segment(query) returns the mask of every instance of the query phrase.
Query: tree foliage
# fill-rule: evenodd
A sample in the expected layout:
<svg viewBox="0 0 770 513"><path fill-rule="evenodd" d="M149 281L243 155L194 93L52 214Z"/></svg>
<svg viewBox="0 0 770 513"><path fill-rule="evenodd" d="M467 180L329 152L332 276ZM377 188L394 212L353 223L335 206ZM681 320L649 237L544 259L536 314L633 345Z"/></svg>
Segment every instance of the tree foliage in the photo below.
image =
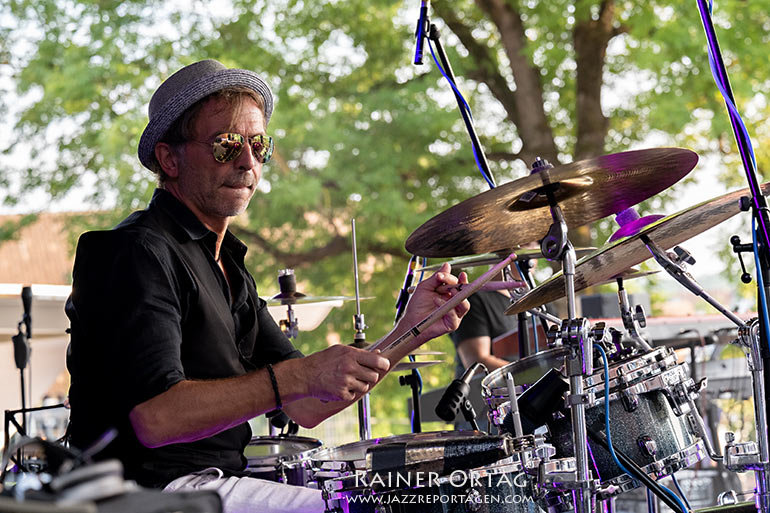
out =
<svg viewBox="0 0 770 513"><path fill-rule="evenodd" d="M402 243L414 228L454 203L484 190L451 92L435 65L412 66L415 6L393 0L176 2L96 0L9 0L0 32L7 37L0 51L19 98L13 135L3 147L4 170L19 179L7 184L7 201L41 188L57 199L73 188L88 186L95 205L112 202L116 208L108 222L147 203L155 178L138 164L136 149L146 118L146 103L159 82L181 66L203 58L216 58L229 66L257 70L265 75L279 100L269 131L278 139L275 160L264 173L264 188L234 229L251 247L249 264L266 296L277 290L276 270L292 266L305 293L324 295L353 294L349 221L356 218L363 295L377 298L362 303L373 340L392 322L395 296L408 260ZM724 180L734 186L742 183L727 117L709 72L702 27L695 2L641 2L618 0L460 0L433 2L431 15L468 102L498 184L523 175L537 155L557 163L628 149L654 137L656 141L726 154ZM718 3L715 20L739 105L745 105L749 130L765 138L767 105L761 92L768 87L767 49L770 36L770 0L728 1ZM332 313L325 329L301 336L300 345L307 352L322 347L329 333L351 340L350 306ZM408 394L391 379L374 398L374 411L392 415ZM675 187L640 207L660 212ZM449 370L427 373L428 388L447 382ZM607 233L609 221L594 229ZM761 165L770 157L759 152Z"/></svg>

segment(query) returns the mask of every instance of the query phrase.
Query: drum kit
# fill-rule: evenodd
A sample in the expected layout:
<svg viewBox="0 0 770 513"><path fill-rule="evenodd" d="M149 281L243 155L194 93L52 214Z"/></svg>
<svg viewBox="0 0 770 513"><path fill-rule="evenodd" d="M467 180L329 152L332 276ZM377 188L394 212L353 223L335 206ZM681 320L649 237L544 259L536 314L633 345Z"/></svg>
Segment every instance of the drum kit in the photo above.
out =
<svg viewBox="0 0 770 513"><path fill-rule="evenodd" d="M412 233L405 245L413 255L460 259L449 262L462 268L494 264L484 275L460 289L455 297L392 345L370 344L386 353L485 285L519 257L510 249L538 240L540 256L527 248L518 253L528 258L539 256L561 263L562 270L536 287L516 281L507 315L532 314L531 320L549 321L547 348L487 373L480 385L494 435L475 430L407 434L381 438L362 437L360 441L334 448L323 448L318 440L289 437L277 447L261 437L255 437L246 452L250 472L293 484L321 488L329 512L467 511L560 512L614 511L614 499L643 485L674 511L689 512L689 504L658 482L709 457L733 472L754 471L756 476L756 508L766 512L770 507L767 478L768 450L764 379L757 319L745 323L702 289L684 267L693 258L677 245L745 210L748 189L729 193L668 216L639 216L632 207L673 185L695 167L697 156L687 149L665 148L625 152L554 167L538 158L530 175L472 197L435 216ZM630 306L622 280L649 273L632 267L652 258L688 290L715 307L739 328L736 344L744 350L752 374L757 441L738 443L729 435L723 452L717 451L696 404L707 380L693 381L688 364L679 362L672 348L654 346L642 336L644 313ZM624 332L576 315L576 292L591 286L616 280ZM604 248L580 250L580 260L569 239L569 230L614 214L620 227ZM542 305L566 297L568 315L563 320L541 310ZM761 193L770 194L770 184L764 184Z"/></svg>

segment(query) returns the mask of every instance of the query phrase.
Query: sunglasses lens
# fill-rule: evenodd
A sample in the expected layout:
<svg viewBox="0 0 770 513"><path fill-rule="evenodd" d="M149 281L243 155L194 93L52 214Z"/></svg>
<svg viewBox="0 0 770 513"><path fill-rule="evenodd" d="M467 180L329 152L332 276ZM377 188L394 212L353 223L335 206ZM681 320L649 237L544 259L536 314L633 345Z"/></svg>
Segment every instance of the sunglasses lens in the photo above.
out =
<svg viewBox="0 0 770 513"><path fill-rule="evenodd" d="M268 136L257 135L252 138L252 150L255 157L259 162L264 163L268 162L271 158L273 151L274 145L272 137Z"/></svg>
<svg viewBox="0 0 770 513"><path fill-rule="evenodd" d="M225 133L225 134L218 135L212 144L214 159L221 163L222 163L232 160L240 155L241 152L245 143L244 137L242 135L235 133Z"/></svg>

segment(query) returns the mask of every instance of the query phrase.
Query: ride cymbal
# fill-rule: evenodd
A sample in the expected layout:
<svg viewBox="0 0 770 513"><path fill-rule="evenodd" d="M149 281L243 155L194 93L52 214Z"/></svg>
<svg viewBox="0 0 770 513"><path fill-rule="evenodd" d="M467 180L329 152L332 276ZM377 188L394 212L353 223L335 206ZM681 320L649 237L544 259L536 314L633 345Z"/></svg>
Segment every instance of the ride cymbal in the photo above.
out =
<svg viewBox="0 0 770 513"><path fill-rule="evenodd" d="M515 251L518 260L531 259L529 260L544 258L543 254L539 248L521 248L514 250L511 249L498 252L459 258L448 261L453 271L466 269L480 266L495 265ZM575 250L578 259L588 255L598 248L593 247L577 248ZM436 271L442 266L444 262L416 269L416 271Z"/></svg>
<svg viewBox="0 0 770 513"><path fill-rule="evenodd" d="M739 198L750 195L749 188L744 188L693 206L648 225L636 234L617 240L578 261L576 265L574 282L576 291L610 280L631 267L653 257L641 238L645 236L664 250L668 250L717 225L740 212ZM506 310L506 315L512 315L532 309L565 296L565 281L560 271L523 296ZM770 195L770 182L761 185L762 195Z"/></svg>
<svg viewBox="0 0 770 513"><path fill-rule="evenodd" d="M405 244L407 251L413 255L444 258L495 252L542 239L553 222L545 190L551 193L563 212L568 227L575 227L590 223L635 205L664 190L685 176L697 164L698 156L690 150L678 148L654 148L611 154L543 169L470 198L450 208L427 221L410 235Z"/></svg>

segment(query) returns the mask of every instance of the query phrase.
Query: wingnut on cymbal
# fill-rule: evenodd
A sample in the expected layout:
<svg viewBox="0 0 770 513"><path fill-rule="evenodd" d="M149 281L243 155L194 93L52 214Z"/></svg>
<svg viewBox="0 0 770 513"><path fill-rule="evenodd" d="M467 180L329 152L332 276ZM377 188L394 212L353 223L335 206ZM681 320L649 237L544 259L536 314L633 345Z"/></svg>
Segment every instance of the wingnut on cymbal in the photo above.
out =
<svg viewBox="0 0 770 513"><path fill-rule="evenodd" d="M645 236L662 248L669 249L721 223L740 212L739 200L743 196L751 195L747 187L704 202L659 220L645 227L636 234L620 239L579 260L575 269L575 291L613 279L631 267L639 264L653 257L641 238ZM523 296L506 310L507 315L517 314L556 300L566 295L563 274L559 272ZM763 195L770 195L770 182L761 185Z"/></svg>
<svg viewBox="0 0 770 513"><path fill-rule="evenodd" d="M569 228L581 226L622 211L666 189L684 177L697 164L698 156L690 150L678 148L655 148L607 155L543 169L465 200L429 220L412 233L405 243L407 251L413 255L442 258L496 252L508 247L515 247L544 238L553 221L549 205L548 194L559 205Z"/></svg>

